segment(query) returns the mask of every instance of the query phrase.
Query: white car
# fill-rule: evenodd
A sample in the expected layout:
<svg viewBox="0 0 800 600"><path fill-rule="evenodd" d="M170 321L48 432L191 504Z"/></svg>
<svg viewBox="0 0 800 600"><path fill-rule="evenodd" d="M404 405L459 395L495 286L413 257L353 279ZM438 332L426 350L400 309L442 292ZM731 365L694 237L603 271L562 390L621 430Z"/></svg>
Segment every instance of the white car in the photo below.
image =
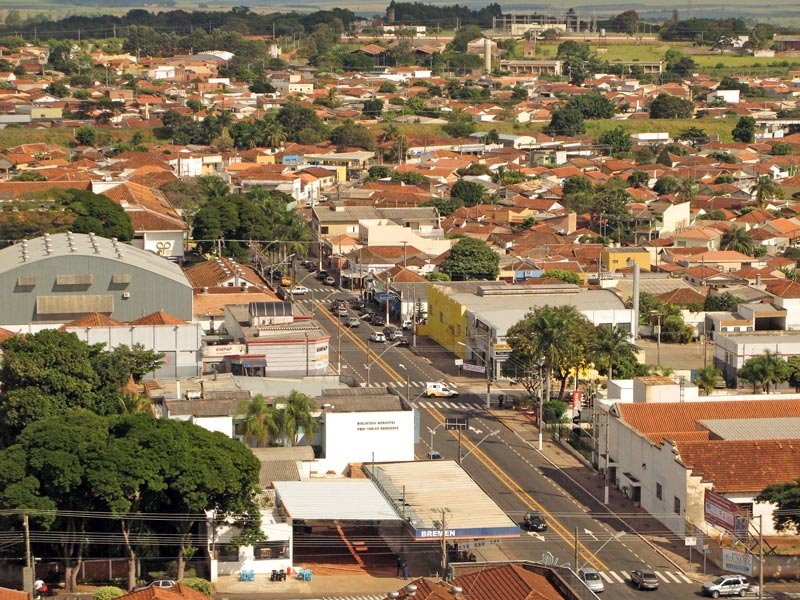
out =
<svg viewBox="0 0 800 600"><path fill-rule="evenodd" d="M597 570L589 567L583 567L578 572L578 577L586 586L590 591L597 593L604 591L604 583Z"/></svg>
<svg viewBox="0 0 800 600"><path fill-rule="evenodd" d="M386 337L384 333L379 331L375 331L370 334L369 339L374 342L380 342L382 343L386 341Z"/></svg>
<svg viewBox="0 0 800 600"><path fill-rule="evenodd" d="M290 291L292 295L304 295L310 293L310 289L305 286L299 285L291 288Z"/></svg>
<svg viewBox="0 0 800 600"><path fill-rule="evenodd" d="M437 382L427 382L426 384L425 397L429 398L434 397L453 397L458 396L458 391L450 387L443 383Z"/></svg>
<svg viewBox="0 0 800 600"><path fill-rule="evenodd" d="M406 331L411 331L413 328L413 321L411 320L404 320L402 324L402 329Z"/></svg>

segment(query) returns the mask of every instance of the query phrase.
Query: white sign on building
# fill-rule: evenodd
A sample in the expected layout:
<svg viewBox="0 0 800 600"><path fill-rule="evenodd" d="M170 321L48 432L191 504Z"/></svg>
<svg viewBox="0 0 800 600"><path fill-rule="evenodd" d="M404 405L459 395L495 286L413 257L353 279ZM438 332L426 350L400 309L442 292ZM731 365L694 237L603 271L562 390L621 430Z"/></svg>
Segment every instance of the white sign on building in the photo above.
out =
<svg viewBox="0 0 800 600"><path fill-rule="evenodd" d="M750 553L738 552L733 550L723 549L722 554L722 568L726 571L741 574L751 577L754 571L753 566L753 557Z"/></svg>

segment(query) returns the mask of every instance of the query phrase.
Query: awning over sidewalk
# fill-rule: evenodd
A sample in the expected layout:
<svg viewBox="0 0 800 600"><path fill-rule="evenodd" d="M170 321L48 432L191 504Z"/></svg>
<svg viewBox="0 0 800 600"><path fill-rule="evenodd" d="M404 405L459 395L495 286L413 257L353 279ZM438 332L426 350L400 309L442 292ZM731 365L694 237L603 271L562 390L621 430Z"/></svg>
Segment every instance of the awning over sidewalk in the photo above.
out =
<svg viewBox="0 0 800 600"><path fill-rule="evenodd" d="M370 479L324 479L320 480L290 481L274 482L277 498L289 517L294 520L351 522L366 521L398 522L402 519Z"/></svg>
<svg viewBox="0 0 800 600"><path fill-rule="evenodd" d="M442 537L442 509L446 509L444 516L444 536L449 539L462 539L516 537L520 535L520 528L480 487L455 461L421 461L423 462L381 463L365 470L369 477L373 477L391 499L397 498L402 507L398 509L407 521L415 540L425 540Z"/></svg>

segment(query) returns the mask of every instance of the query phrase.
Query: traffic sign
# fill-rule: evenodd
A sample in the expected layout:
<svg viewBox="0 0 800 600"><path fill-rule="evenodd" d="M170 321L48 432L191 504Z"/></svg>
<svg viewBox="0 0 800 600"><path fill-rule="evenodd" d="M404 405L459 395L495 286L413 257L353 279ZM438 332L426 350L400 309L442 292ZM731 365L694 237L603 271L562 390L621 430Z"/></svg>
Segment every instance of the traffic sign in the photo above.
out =
<svg viewBox="0 0 800 600"><path fill-rule="evenodd" d="M685 537L684 540L684 545L687 546L696 546L697 544L697 538L695 537Z"/></svg>

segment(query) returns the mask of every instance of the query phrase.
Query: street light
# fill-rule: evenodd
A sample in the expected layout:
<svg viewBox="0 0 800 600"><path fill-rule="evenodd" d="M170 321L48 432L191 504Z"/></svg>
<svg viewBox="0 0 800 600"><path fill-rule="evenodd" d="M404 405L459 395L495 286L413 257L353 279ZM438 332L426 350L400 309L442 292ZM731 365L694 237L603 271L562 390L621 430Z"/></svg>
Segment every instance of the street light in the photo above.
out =
<svg viewBox="0 0 800 600"><path fill-rule="evenodd" d="M434 435L437 430L445 425L444 423L439 423L437 426L432 429L428 426L427 428L430 433L431 437L430 446L430 451L433 452L434 450L433 444L434 440Z"/></svg>
<svg viewBox="0 0 800 600"><path fill-rule="evenodd" d="M374 363L380 358L389 350L399 345L400 341L396 341L386 347L381 353L376 355L371 361L369 358L370 350L369 341L367 344L367 357L368 361L367 368L367 386L371 385L370 384L371 378L371 368Z"/></svg>
<svg viewBox="0 0 800 600"><path fill-rule="evenodd" d="M500 433L499 429L486 434L481 440L474 444L473 449L468 452L462 457L460 457L460 461L464 460L471 454L485 441L490 437L494 437Z"/></svg>

